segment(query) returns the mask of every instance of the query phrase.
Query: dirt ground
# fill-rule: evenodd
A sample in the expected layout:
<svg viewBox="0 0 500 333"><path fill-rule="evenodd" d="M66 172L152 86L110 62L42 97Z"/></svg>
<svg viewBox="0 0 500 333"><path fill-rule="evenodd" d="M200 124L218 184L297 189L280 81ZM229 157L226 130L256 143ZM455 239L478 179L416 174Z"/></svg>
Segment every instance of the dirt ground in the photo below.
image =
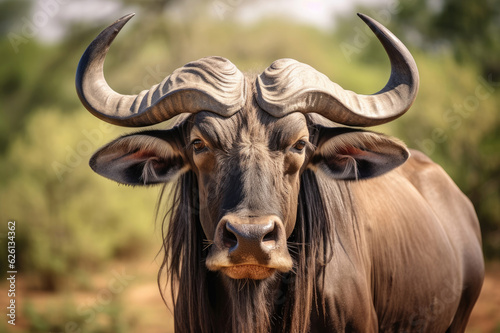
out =
<svg viewBox="0 0 500 333"><path fill-rule="evenodd" d="M497 263L488 263L486 267L486 274L482 290L480 296L471 316L468 327L467 332L472 333L500 333L500 263L496 262Z"/></svg>
<svg viewBox="0 0 500 333"><path fill-rule="evenodd" d="M0 332L99 333L103 332L124 333L168 333L173 332L173 320L171 314L164 304L158 291L156 276L159 264L153 261L148 263L143 261L114 263L102 273L92 277L92 283L84 290L53 293L30 290L26 287L26 281L29 277L18 274L16 284L16 327L0 322ZM487 264L487 272L481 295L471 317L467 331L469 333L500 333L500 263ZM7 295L9 286L3 281L0 287L0 307L5 310L9 303Z"/></svg>

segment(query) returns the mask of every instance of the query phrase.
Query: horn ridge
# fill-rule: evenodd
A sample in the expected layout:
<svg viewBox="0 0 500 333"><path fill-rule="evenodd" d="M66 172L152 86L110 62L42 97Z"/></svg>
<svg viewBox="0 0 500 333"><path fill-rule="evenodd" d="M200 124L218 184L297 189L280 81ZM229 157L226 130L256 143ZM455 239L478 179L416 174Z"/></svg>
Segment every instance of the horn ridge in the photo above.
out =
<svg viewBox="0 0 500 333"><path fill-rule="evenodd" d="M123 27L135 14L129 14L119 19L101 32L88 47L82 56L78 66L75 80L77 93L83 105L95 116L107 122L117 125L131 127L152 125L169 119L181 113L195 113L201 111L210 111L223 116L230 116L242 108L246 100L246 81L243 74L227 59L220 57L208 57L191 62L176 70L159 83L135 95L123 95L116 92L107 84L102 70L106 55L112 42Z"/></svg>
<svg viewBox="0 0 500 333"><path fill-rule="evenodd" d="M325 75L319 72L310 66L291 59L281 59L274 62L257 78L257 103L272 116L281 117L291 112L318 113L332 121L346 125L357 126L373 126L388 122L402 115L409 109L416 97L419 81L417 66L409 51L399 39L380 23L363 14L358 14L376 35L384 47L391 63L391 75L385 87L373 95L363 95L344 89L339 85L333 82Z"/></svg>

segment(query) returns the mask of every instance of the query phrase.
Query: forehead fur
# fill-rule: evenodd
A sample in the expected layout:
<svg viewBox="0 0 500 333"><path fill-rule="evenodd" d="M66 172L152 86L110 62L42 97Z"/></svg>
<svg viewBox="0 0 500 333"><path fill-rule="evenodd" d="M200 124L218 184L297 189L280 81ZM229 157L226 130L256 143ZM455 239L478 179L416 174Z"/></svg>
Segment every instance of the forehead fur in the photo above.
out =
<svg viewBox="0 0 500 333"><path fill-rule="evenodd" d="M245 108L231 117L222 117L210 112L201 112L195 115L191 118L192 128L190 140L196 139L196 136L200 136L204 139L209 141L212 145L225 150L230 149L235 143L242 144L256 144L258 142L271 145L280 145L272 148L279 148L284 145L290 145L303 136L308 135L306 117L300 113L292 113L280 118L273 117L261 109L257 106L253 105Z"/></svg>

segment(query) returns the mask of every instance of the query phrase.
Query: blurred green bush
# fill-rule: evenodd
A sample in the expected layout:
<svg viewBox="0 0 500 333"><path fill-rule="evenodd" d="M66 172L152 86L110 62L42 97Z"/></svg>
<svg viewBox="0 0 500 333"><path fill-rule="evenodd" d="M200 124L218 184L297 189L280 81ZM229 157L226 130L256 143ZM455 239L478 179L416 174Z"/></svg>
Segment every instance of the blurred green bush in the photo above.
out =
<svg viewBox="0 0 500 333"><path fill-rule="evenodd" d="M129 325L123 318L123 308L121 300L114 300L104 308L103 306L103 311L91 318L94 320L85 320L77 310L78 306L74 301L65 300L60 306L50 305L43 309L36 309L35 305L28 301L23 310L23 317L25 317L29 325L25 332L35 333L58 332L100 333L106 333L110 332L117 333L124 333L129 332Z"/></svg>
<svg viewBox="0 0 500 333"><path fill-rule="evenodd" d="M84 112L64 113L55 109L41 109L31 115L24 131L12 142L4 159L8 176L0 192L0 201L5 208L0 212L0 220L16 219L16 240L18 264L19 269L38 278L32 282L45 289L54 289L62 287L76 275L99 268L109 259L128 258L143 253L154 234L154 212L156 191L117 185L94 174L88 165L88 159L95 150L123 132L99 121Z"/></svg>

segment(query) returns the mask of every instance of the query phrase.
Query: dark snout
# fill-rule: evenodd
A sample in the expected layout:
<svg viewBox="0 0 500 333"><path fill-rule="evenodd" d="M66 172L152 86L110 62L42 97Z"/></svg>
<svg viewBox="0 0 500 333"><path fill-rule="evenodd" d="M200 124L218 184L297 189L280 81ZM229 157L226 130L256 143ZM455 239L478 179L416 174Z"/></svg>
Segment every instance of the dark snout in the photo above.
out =
<svg viewBox="0 0 500 333"><path fill-rule="evenodd" d="M292 268L292 261L287 249L285 232L283 224L279 218L273 215L241 218L233 215L223 217L219 223L215 232L214 245L207 259L207 267L211 270L220 270L231 278L240 279L244 278L261 279L271 276L276 270L287 271Z"/></svg>
<svg viewBox="0 0 500 333"><path fill-rule="evenodd" d="M242 221L235 221L225 220L221 223L219 235L223 239L215 240L222 244L222 246L228 248L229 255L236 261L243 261L249 254L253 255L258 262L264 263L270 259L270 253L280 242L281 234L278 227L273 219L269 218L254 224L246 223L239 223Z"/></svg>

